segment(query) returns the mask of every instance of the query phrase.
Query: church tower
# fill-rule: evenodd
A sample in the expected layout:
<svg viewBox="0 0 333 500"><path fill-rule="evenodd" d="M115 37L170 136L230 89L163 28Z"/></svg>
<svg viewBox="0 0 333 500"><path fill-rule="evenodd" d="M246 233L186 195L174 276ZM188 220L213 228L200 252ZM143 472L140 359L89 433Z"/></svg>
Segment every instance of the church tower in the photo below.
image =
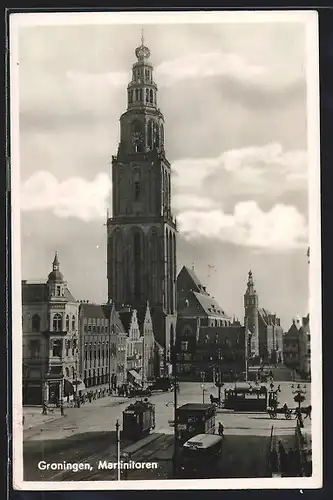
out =
<svg viewBox="0 0 333 500"><path fill-rule="evenodd" d="M247 287L244 297L245 318L244 323L246 331L248 331L251 337L248 341L248 352L250 356L255 357L259 355L259 329L258 306L258 295L255 289L254 284L252 271L250 270L248 274L248 278Z"/></svg>
<svg viewBox="0 0 333 500"><path fill-rule="evenodd" d="M141 45L134 50L137 59L132 68L132 77L127 87L127 108L120 118L120 139L117 155L112 157L112 217L107 220L107 262L108 298L116 303L117 307L128 305L145 310L148 300L151 307L154 332L156 340L164 347L167 362L170 340L174 336L176 321L176 222L171 213L171 167L165 155L164 142L164 117L157 104L157 87L153 77L153 67L150 61L150 50L145 46L143 36Z"/></svg>

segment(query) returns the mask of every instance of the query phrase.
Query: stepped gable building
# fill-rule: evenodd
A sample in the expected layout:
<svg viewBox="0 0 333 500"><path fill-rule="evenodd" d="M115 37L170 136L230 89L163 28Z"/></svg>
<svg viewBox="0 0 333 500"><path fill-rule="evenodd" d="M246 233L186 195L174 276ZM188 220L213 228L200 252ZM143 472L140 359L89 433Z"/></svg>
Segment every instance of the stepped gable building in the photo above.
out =
<svg viewBox="0 0 333 500"><path fill-rule="evenodd" d="M113 188L112 217L107 220L107 263L108 297L116 302L117 309L125 303L136 309L145 308L149 300L154 333L158 342L164 349L164 362L165 368L169 360L171 339L175 337L176 319L176 222L171 213L171 167L164 150L164 117L157 103L157 87L153 77L153 67L150 61L150 51L145 45L142 38L142 44L134 51L137 59L132 68L132 77L127 88L127 108L120 118L120 140L117 154L112 157L112 182Z"/></svg>
<svg viewBox="0 0 333 500"><path fill-rule="evenodd" d="M309 315L302 318L298 317L294 318L290 327L283 337L283 351L284 365L297 371L302 377L306 379L310 378L311 370L311 340L309 324Z"/></svg>
<svg viewBox="0 0 333 500"><path fill-rule="evenodd" d="M57 252L55 255L51 271L46 282L34 282L22 281L22 321L23 343L23 403L29 405L39 405L44 401L50 404L57 404L65 397L72 395L76 387L81 387L81 376L79 371L80 353L78 314L79 305L68 288L60 269Z"/></svg>
<svg viewBox="0 0 333 500"><path fill-rule="evenodd" d="M155 341L149 303L147 303L146 308L141 308L137 310L130 307L124 307L118 312L127 334L126 345L126 354L127 358L126 365L127 380L134 384L142 384L154 378L155 372L154 358L155 354Z"/></svg>
<svg viewBox="0 0 333 500"><path fill-rule="evenodd" d="M250 270L248 276L247 288L244 297L244 303L245 313L244 324L246 329L249 333L248 348L249 355L255 363L257 361L272 363L279 363L283 362L283 330L280 323L280 319L266 309L259 307L258 295L254 286L253 275Z"/></svg>

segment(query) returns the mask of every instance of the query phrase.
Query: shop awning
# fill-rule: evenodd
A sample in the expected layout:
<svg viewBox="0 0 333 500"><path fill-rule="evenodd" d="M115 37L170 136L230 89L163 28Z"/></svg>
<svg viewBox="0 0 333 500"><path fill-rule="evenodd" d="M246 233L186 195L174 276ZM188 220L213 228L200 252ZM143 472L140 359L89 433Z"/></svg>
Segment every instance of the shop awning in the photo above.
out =
<svg viewBox="0 0 333 500"><path fill-rule="evenodd" d="M65 395L71 395L78 391L85 390L85 385L83 381L78 379L79 380L72 380L65 378L64 381L64 389Z"/></svg>
<svg viewBox="0 0 333 500"><path fill-rule="evenodd" d="M135 379L137 380L141 380L141 376L134 370L129 370L129 374Z"/></svg>

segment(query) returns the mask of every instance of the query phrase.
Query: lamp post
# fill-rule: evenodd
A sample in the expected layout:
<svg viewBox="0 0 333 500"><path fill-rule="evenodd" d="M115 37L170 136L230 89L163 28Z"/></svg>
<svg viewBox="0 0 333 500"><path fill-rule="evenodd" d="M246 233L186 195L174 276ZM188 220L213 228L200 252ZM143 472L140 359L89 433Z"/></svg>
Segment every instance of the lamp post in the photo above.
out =
<svg viewBox="0 0 333 500"><path fill-rule="evenodd" d="M205 403L205 386L202 382L201 386L202 390L202 394L203 404Z"/></svg>
<svg viewBox="0 0 333 500"><path fill-rule="evenodd" d="M121 459L120 452L120 427L119 420L117 420L116 423L116 444L117 450L116 448L117 458L117 479L119 482L121 478L120 459Z"/></svg>

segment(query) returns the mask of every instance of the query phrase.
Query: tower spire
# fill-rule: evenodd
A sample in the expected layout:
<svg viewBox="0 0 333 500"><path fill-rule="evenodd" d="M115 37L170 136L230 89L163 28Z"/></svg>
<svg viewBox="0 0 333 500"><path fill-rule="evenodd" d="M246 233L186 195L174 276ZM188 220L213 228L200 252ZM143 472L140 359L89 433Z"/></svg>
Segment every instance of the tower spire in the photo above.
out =
<svg viewBox="0 0 333 500"><path fill-rule="evenodd" d="M59 266L58 253L56 249L55 254L52 267L53 267L53 270L59 270Z"/></svg>
<svg viewBox="0 0 333 500"><path fill-rule="evenodd" d="M144 30L142 27L141 32L141 45L143 48L144 44Z"/></svg>

